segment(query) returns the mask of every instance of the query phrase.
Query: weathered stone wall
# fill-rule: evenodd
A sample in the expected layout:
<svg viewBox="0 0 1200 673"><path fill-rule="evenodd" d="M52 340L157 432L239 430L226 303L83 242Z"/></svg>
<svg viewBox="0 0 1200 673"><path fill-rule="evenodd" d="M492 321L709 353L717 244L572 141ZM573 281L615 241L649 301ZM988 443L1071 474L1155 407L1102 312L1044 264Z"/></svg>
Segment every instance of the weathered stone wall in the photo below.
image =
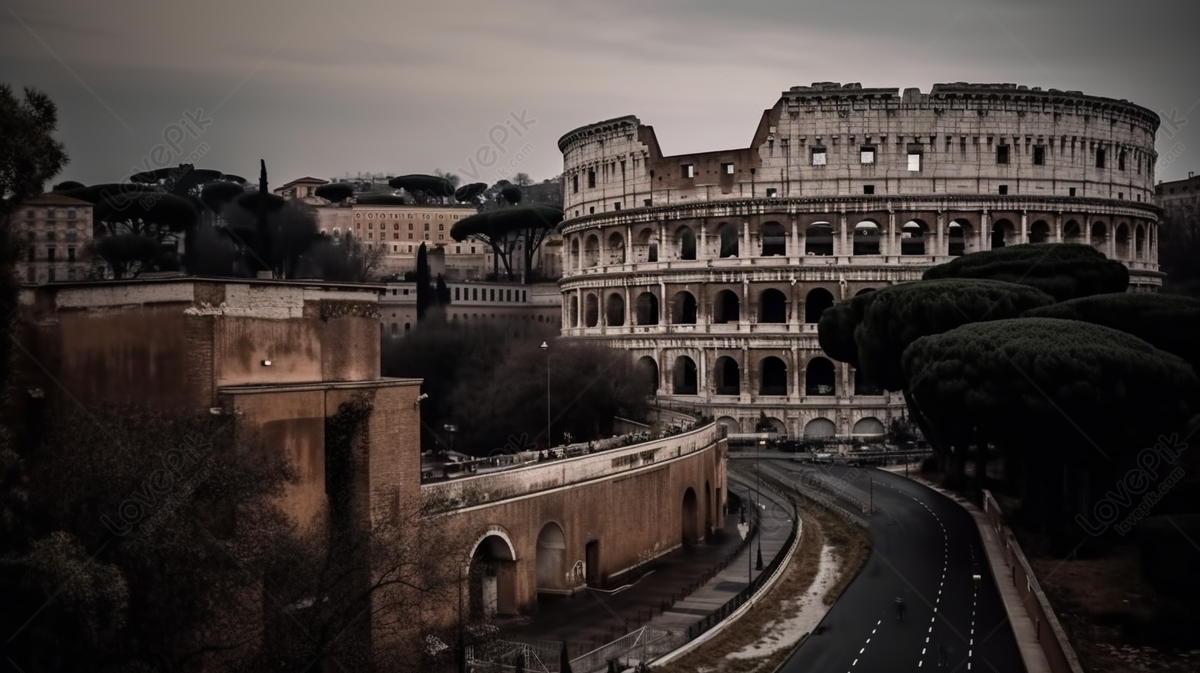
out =
<svg viewBox="0 0 1200 673"><path fill-rule="evenodd" d="M719 440L717 427L711 424L695 431L652 443L462 480L475 482L475 486L457 487L457 481L423 486L426 499L446 498L448 492L490 493L489 503L460 507L438 517L450 533L467 543L466 558L479 545L493 544L504 550L511 546L515 559L501 568L498 592L512 601L500 600L499 611L524 612L535 609L538 593L568 593L579 590L589 579L594 583L619 583L623 575L685 543L699 543L707 530L723 527L727 494L724 440ZM563 550L539 549L539 535L553 540L555 527L562 532ZM644 462L645 452L656 452L654 461ZM589 563L589 543L593 543L594 555ZM691 492L693 507L684 506Z"/></svg>

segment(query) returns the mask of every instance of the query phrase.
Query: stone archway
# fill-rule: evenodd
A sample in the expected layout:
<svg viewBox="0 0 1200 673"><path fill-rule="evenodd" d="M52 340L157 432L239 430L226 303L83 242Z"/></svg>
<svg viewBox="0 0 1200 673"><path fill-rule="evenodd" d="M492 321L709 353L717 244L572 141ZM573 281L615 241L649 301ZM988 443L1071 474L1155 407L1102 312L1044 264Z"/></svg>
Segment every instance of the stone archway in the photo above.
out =
<svg viewBox="0 0 1200 673"><path fill-rule="evenodd" d="M468 612L473 619L485 619L497 615L517 615L516 588L516 560L511 541L502 531L493 531L484 536L475 544L467 574Z"/></svg>
<svg viewBox="0 0 1200 673"><path fill-rule="evenodd" d="M684 492L682 507L682 525L681 536L683 545L691 545L700 543L703 537L702 522L700 518L701 514L696 491L690 487Z"/></svg>
<svg viewBox="0 0 1200 673"><path fill-rule="evenodd" d="M537 539L536 566L536 584L538 592L562 593L570 588L566 578L566 546L565 537L562 529L557 523L549 522L542 527Z"/></svg>

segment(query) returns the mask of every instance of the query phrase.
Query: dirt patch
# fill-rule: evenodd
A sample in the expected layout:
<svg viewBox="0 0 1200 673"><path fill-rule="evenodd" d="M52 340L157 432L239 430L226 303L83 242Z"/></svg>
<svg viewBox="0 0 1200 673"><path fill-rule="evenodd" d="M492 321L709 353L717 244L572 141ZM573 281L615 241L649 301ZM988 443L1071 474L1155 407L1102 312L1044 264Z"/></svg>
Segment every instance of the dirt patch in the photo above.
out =
<svg viewBox="0 0 1200 673"><path fill-rule="evenodd" d="M799 512L803 535L800 547L781 577L766 596L751 608L734 624L691 653L669 664L652 669L666 673L763 673L774 670L792 653L805 636L790 642L779 638L776 651L762 657L732 658L728 655L772 637L770 630L773 625L795 617L801 606L800 598L812 587L818 571L822 549L828 545L832 550L838 566L837 579L830 585L824 604L831 605L862 567L869 553L866 537L862 530L807 500L801 500Z"/></svg>

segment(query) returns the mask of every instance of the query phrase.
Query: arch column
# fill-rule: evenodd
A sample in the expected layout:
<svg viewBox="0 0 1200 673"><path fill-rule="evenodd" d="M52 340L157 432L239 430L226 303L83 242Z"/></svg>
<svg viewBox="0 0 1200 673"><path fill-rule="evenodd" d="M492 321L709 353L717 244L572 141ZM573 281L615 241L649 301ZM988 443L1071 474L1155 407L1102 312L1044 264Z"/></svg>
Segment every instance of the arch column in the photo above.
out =
<svg viewBox="0 0 1200 673"><path fill-rule="evenodd" d="M699 239L697 249L697 260L709 258L707 247L707 236L706 232L707 228L705 219L699 222Z"/></svg>
<svg viewBox="0 0 1200 673"><path fill-rule="evenodd" d="M623 325L627 327L629 332L633 332L632 326L633 324L633 308L631 304L631 289L627 284L624 289L625 300L623 310L624 316Z"/></svg>
<svg viewBox="0 0 1200 673"><path fill-rule="evenodd" d="M740 372L741 386L740 390L741 396L748 397L753 397L753 381L751 373L747 345L743 344L741 355Z"/></svg>
<svg viewBox="0 0 1200 673"><path fill-rule="evenodd" d="M1116 223L1116 219L1114 218L1110 220L1106 229L1106 256L1110 259L1118 259L1116 255L1115 239Z"/></svg>
<svg viewBox="0 0 1200 673"><path fill-rule="evenodd" d="M844 211L839 214L838 222L839 224L838 245L838 249L834 251L835 256L850 256L853 252L852 248L847 248L847 217Z"/></svg>
<svg viewBox="0 0 1200 673"><path fill-rule="evenodd" d="M710 396L711 385L707 385L708 377L707 357L705 351L702 347L697 354L697 394L709 400Z"/></svg>
<svg viewBox="0 0 1200 673"><path fill-rule="evenodd" d="M659 243L658 250L660 259L669 259L666 254L665 238L665 224L659 221L658 226L658 235Z"/></svg>
<svg viewBox="0 0 1200 673"><path fill-rule="evenodd" d="M1063 220L1061 212L1055 215L1054 230L1054 237L1053 241L1056 243L1063 243Z"/></svg>
<svg viewBox="0 0 1200 673"><path fill-rule="evenodd" d="M936 234L936 249L934 253L938 257L949 256L945 233L945 216L943 211L937 211L935 220Z"/></svg>
<svg viewBox="0 0 1200 673"><path fill-rule="evenodd" d="M1022 211L1020 222L1020 238L1017 244L1023 244L1028 242L1028 216L1027 211Z"/></svg>
<svg viewBox="0 0 1200 673"><path fill-rule="evenodd" d="M752 308L750 298L749 281L747 277L743 277L742 282L742 297L739 306L739 331L742 325L749 325L755 322L756 315Z"/></svg>
<svg viewBox="0 0 1200 673"><path fill-rule="evenodd" d="M789 247L788 257L803 257L803 252L799 242L798 219L793 216L791 223L791 235L789 241L790 249Z"/></svg>
<svg viewBox="0 0 1200 673"><path fill-rule="evenodd" d="M790 350L789 374L788 379L794 378L794 372L799 369L799 354L798 347L793 345ZM800 388L789 381L789 386L787 398L790 403L798 400Z"/></svg>
<svg viewBox="0 0 1200 673"><path fill-rule="evenodd" d="M657 325L661 326L669 323L668 316L669 308L667 294L665 287L665 281L660 278L659 285L659 294L658 317ZM660 327L660 332L664 329Z"/></svg>
<svg viewBox="0 0 1200 673"><path fill-rule="evenodd" d="M989 214L985 209L980 216L980 224L978 250L982 251L991 249L991 230Z"/></svg>
<svg viewBox="0 0 1200 673"><path fill-rule="evenodd" d="M626 225L625 230L626 230L625 243L625 264L628 265L634 262L632 234L632 229L631 225Z"/></svg>
<svg viewBox="0 0 1200 673"><path fill-rule="evenodd" d="M888 234L887 238L886 251L883 251L885 256L891 256L899 253L895 252L896 242L896 216L894 211L889 211L888 216Z"/></svg>
<svg viewBox="0 0 1200 673"><path fill-rule="evenodd" d="M750 249L751 251L750 242L750 224L748 220L743 222L743 243L738 256L739 258L751 256Z"/></svg>

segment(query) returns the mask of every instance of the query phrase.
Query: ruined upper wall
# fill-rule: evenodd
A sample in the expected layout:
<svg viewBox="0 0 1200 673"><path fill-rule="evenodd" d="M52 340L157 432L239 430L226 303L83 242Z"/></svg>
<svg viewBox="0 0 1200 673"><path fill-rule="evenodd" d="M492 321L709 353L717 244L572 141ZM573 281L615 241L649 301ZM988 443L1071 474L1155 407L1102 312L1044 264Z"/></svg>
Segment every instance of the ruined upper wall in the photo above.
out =
<svg viewBox="0 0 1200 673"><path fill-rule="evenodd" d="M1149 204L1153 199L1154 139L1160 121L1155 113L1127 101L1006 84L937 83L928 94L915 89L874 88L827 82L789 89L762 117L749 148L664 157L652 129L631 115L585 126L565 134L558 143L564 155L564 203L568 219L617 210L694 201L772 197L798 198L866 194L928 195L992 193L1088 197ZM915 171L909 155L921 155Z"/></svg>

